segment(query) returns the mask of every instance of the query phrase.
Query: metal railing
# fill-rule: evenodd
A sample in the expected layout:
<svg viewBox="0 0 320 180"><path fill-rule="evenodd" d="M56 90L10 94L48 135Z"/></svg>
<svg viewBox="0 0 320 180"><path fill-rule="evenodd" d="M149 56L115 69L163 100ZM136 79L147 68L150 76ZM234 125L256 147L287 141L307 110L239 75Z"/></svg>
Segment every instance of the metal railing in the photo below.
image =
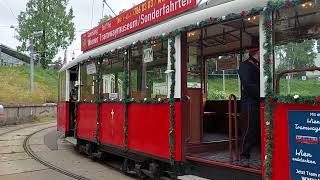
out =
<svg viewBox="0 0 320 180"><path fill-rule="evenodd" d="M240 160L239 144L238 139L239 141L238 132L238 121L237 102L237 97L233 94L232 93L229 97L228 107L228 111L229 129L229 158L230 162L232 162L234 158L233 151L233 140L235 140L235 146L236 160ZM234 123L234 138L233 135L233 121Z"/></svg>

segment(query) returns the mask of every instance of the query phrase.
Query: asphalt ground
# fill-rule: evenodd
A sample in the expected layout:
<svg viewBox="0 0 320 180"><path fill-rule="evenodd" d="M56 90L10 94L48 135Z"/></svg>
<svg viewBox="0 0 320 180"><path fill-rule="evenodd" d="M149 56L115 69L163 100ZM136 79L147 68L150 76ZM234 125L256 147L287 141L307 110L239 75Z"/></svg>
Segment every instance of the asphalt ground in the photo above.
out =
<svg viewBox="0 0 320 180"><path fill-rule="evenodd" d="M69 180L74 178L72 178L50 169L31 158L23 149L23 142L26 137L36 131L46 128L46 129L35 134L29 139L30 148L42 159L56 166L67 170L75 174L78 174L92 180L131 180L132 178L125 175L102 163L98 163L75 151L73 145L72 145L60 138L56 131L56 127L49 128L47 128L55 125L55 123L41 124L29 124L14 126L0 128L0 179L3 180L60 180Z"/></svg>

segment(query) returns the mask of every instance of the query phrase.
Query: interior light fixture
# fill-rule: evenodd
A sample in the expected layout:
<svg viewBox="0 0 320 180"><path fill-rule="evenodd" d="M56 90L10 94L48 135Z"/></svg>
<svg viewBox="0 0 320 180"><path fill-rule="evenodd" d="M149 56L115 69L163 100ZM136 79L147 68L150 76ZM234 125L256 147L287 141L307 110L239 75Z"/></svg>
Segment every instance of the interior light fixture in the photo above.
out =
<svg viewBox="0 0 320 180"><path fill-rule="evenodd" d="M192 32L188 32L188 37L194 37L196 34L196 32L194 31Z"/></svg>

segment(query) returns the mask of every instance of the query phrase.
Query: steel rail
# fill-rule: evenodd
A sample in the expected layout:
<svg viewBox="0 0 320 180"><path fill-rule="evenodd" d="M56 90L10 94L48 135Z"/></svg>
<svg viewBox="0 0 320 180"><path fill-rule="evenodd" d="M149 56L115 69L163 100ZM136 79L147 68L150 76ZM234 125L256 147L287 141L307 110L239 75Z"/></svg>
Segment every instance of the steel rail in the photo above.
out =
<svg viewBox="0 0 320 180"><path fill-rule="evenodd" d="M51 163L44 160L37 155L31 148L29 144L29 141L32 136L38 133L47 129L49 129L54 127L56 126L49 126L51 127L47 127L34 132L26 137L24 140L23 145L24 151L31 157L35 160L37 161L48 168L65 175L69 177L71 177L78 180L90 180L89 178L76 174L62 168L56 166L52 164Z"/></svg>
<svg viewBox="0 0 320 180"><path fill-rule="evenodd" d="M44 125L47 125L51 123L50 121L49 123L45 123L32 125L27 126L18 128L16 129L9 130L5 132L1 133L0 132L0 136L3 136L10 133L18 131L24 129L33 128L31 127L36 127Z"/></svg>

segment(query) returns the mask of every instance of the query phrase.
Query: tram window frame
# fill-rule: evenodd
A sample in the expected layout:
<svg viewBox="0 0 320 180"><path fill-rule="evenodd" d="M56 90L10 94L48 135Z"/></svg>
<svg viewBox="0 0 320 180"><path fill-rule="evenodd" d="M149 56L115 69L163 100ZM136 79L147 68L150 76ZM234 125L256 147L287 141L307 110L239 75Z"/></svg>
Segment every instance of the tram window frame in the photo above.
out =
<svg viewBox="0 0 320 180"><path fill-rule="evenodd" d="M164 40L160 41L153 41L148 44L138 46L134 48L131 48L130 52L129 79L129 97L138 99L147 98L167 98L169 90L168 81L168 75L166 72L168 68L168 40ZM143 51L149 48L153 48L153 62L143 62ZM159 89L155 92L155 88ZM140 74L137 73L140 72Z"/></svg>
<svg viewBox="0 0 320 180"><path fill-rule="evenodd" d="M219 24L210 25L194 31L187 32L188 62L189 64L189 48L191 43L196 44L195 47L197 47L197 59L200 71L199 76L203 79L198 82L202 86L197 88L202 88L202 91L204 100L214 101L227 100L229 95L230 89L225 92L214 89L211 91L216 91L214 95L210 95L209 86L210 88L209 81L208 62L212 58L217 58L230 55L230 54L243 56L237 59L237 68L230 70L225 70L230 72L238 79L238 83L234 83L236 87L236 92L232 93L237 95L237 99L241 99L241 83L237 73L239 69L240 63L249 58L248 57L246 50L252 48L253 45L259 48L259 38L260 34L259 31L260 15L256 14L242 19L236 19L231 21L223 22ZM222 44L218 47L213 43L221 43L219 42L226 39L223 38L230 39L227 46ZM213 44L213 46L208 48L201 47L202 42L208 40L210 40L209 44ZM232 40L232 37L240 36L238 40ZM193 88L188 86L189 82L189 78L187 78L187 88ZM245 31L241 31L241 27L245 26ZM210 98L210 96L215 96L218 98ZM242 46L240 40L242 36ZM248 36L253 36L249 38L245 39ZM189 68L187 73L189 77ZM206 42L206 47L208 44L208 42ZM215 49L209 49L211 48L217 48ZM221 83L221 89L223 89ZM229 43L231 45L229 48Z"/></svg>
<svg viewBox="0 0 320 180"><path fill-rule="evenodd" d="M124 83L125 79L124 68L125 68L124 64L124 60L127 55L124 51L115 51L117 52L113 53L108 57L103 59L100 66L100 75L101 79L100 86L100 97L104 100L116 100L123 99L125 94L124 89ZM110 87L104 83L108 82L108 79L112 81L113 82L109 82ZM115 64L116 66L120 65L120 67L118 67L114 68ZM117 79L118 83L115 82ZM112 97L109 96L112 95Z"/></svg>
<svg viewBox="0 0 320 180"><path fill-rule="evenodd" d="M315 66L320 67L320 50L315 51L316 47L316 41L320 43L320 16L320 8L320 4L310 4L297 6L295 9L287 9L276 11L273 14L272 18L274 26L273 31L273 47L274 61L273 66L275 90L276 94L278 88L280 90L279 95L293 95L298 94L301 96L319 96L316 92L305 89L306 88L310 89L315 84L320 85L320 73L311 75L310 73L292 73L286 74L279 79L281 80L277 83L276 75L285 70L292 70L306 68L310 68ZM314 54L315 56L313 60L315 62L309 64L305 62L302 67L295 63L295 60L285 57L289 47L292 47L292 51L298 51L294 48L299 46L298 50L303 48L303 52L308 52L308 56ZM308 50L305 46L310 46L313 42L314 44L312 48ZM297 59L298 57L292 56L293 59ZM313 57L304 57L308 59ZM311 83L308 86L307 82ZM284 66L283 67L279 69L280 66Z"/></svg>
<svg viewBox="0 0 320 180"><path fill-rule="evenodd" d="M61 71L63 72L59 72L59 83L58 87L59 85L58 90L59 90L58 95L58 100L59 102L63 102L66 101L66 87L67 89L66 84L66 71Z"/></svg>
<svg viewBox="0 0 320 180"><path fill-rule="evenodd" d="M80 65L80 98L79 98L82 102L83 100L88 101L96 101L98 98L98 88L99 88L97 80L97 71L99 67L97 67L97 63L95 62L98 60L92 60L92 61L84 63ZM96 72L95 74L88 74L87 70L87 66L91 64L94 64L96 69L95 68ZM89 85L90 84L92 85Z"/></svg>

